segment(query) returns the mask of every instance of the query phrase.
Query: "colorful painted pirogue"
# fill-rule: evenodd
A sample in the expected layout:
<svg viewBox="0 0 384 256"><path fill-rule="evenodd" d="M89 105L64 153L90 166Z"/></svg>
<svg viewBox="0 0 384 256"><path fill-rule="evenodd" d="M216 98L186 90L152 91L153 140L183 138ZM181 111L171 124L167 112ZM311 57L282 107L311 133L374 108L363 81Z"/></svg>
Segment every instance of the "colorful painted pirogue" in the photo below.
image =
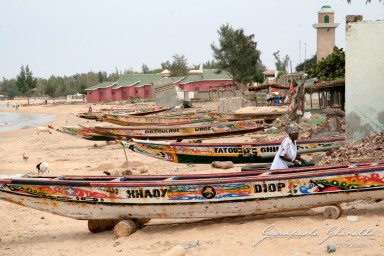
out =
<svg viewBox="0 0 384 256"><path fill-rule="evenodd" d="M264 142L213 143L187 143L179 142L157 141L133 139L133 143L128 143L120 140L122 145L134 151L135 152L171 162L182 163L209 164L215 161L231 161L234 163L261 163L272 162L272 161L282 141ZM329 138L302 140L297 140L298 153L303 154L330 150L331 147L335 147L337 143L339 148L341 143L345 141L345 137L331 137Z"/></svg>
<svg viewBox="0 0 384 256"><path fill-rule="evenodd" d="M151 115L141 116L118 114L105 114L101 113L96 115L97 119L101 121L119 125L124 126L137 126L160 125L183 125L196 123L213 122L212 118L206 117L196 116L198 115L192 116L165 116Z"/></svg>
<svg viewBox="0 0 384 256"><path fill-rule="evenodd" d="M61 133L66 134L80 138L92 141L110 141L115 139L109 137L94 133L90 131L85 128L77 126L67 126L53 127L52 125L48 125L48 129L49 128Z"/></svg>
<svg viewBox="0 0 384 256"><path fill-rule="evenodd" d="M384 199L384 164L365 163L350 167L346 165L319 167L296 168L276 170L270 173L261 175L263 171L243 172L216 174L205 174L170 176L165 175L157 176L124 176L120 177L104 176L80 176L38 177L0 178L0 198L8 202L75 219L90 220L116 220L138 218L213 218L262 214L294 210L299 210L322 206L332 205L355 200L374 199Z"/></svg>
<svg viewBox="0 0 384 256"><path fill-rule="evenodd" d="M169 139L179 140L191 138L208 138L242 134L250 133L265 129L264 120L246 120L244 121L217 123L207 123L186 125L174 126L129 126L111 127L99 126L83 127L94 133L120 140L129 140L133 138L142 139L160 140Z"/></svg>

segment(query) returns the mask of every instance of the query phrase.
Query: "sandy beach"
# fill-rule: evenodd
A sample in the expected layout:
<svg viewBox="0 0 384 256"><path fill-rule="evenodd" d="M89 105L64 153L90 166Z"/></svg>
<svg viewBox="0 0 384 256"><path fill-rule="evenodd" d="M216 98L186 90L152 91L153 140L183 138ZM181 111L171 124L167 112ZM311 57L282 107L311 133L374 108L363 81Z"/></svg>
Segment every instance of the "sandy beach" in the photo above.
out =
<svg viewBox="0 0 384 256"><path fill-rule="evenodd" d="M44 212L0 201L0 255L125 255L162 255L177 245L189 246L185 255L210 255L214 256L233 255L328 255L327 245L336 244L336 251L331 255L384 255L384 202L360 201L342 204L344 212L338 220L324 218L322 208L294 212L212 220L152 220L129 237L115 238L112 230L94 234L88 231L87 221L74 220ZM149 168L148 174L170 174L236 172L240 171L242 164L227 170L214 169L209 165L186 165L166 162L127 151L128 165L121 145L89 141L55 132L37 134L37 127L0 133L0 175L11 174L37 173L36 164L44 161L49 163L52 175L74 174L83 175L104 175L102 171L119 172L144 166ZM90 125L96 122L79 118L75 114L88 111L90 104L49 105L22 107L17 111L24 113L56 114L55 120L42 126L50 124L55 126L81 124ZM193 108L197 110L217 107L216 103L200 103ZM251 136L241 136L232 140L252 141ZM357 216L357 221L348 220L347 216ZM278 134L273 138L282 138L285 134ZM102 105L91 105L95 110ZM29 160L23 160L24 152ZM10 111L4 108L0 111Z"/></svg>

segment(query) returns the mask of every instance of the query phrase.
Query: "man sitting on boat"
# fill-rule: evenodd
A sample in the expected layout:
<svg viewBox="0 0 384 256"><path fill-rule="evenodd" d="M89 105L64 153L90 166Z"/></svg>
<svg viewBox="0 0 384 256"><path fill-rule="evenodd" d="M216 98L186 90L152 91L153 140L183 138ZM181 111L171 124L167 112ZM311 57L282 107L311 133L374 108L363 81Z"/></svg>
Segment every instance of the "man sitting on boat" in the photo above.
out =
<svg viewBox="0 0 384 256"><path fill-rule="evenodd" d="M304 164L306 160L297 155L297 150L296 141L299 136L299 132L303 129L296 123L294 122L287 126L287 132L289 136L284 139L279 147L278 151L277 151L271 166L270 170L288 168L293 165L298 166L300 165L300 163Z"/></svg>

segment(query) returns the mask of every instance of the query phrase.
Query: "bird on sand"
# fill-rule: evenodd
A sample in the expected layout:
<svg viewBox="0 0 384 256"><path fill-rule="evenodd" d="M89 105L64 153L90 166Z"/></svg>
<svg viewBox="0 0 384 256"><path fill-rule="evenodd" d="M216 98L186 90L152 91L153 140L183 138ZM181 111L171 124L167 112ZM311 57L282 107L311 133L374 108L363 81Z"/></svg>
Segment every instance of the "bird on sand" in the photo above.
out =
<svg viewBox="0 0 384 256"><path fill-rule="evenodd" d="M23 160L26 161L30 158L24 154L26 153L23 153Z"/></svg>

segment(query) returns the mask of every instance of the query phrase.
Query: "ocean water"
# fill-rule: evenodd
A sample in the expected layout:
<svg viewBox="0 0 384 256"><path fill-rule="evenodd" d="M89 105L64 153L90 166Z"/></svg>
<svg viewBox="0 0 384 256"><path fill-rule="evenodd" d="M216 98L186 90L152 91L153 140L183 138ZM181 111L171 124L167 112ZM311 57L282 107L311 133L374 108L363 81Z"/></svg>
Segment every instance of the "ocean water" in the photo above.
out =
<svg viewBox="0 0 384 256"><path fill-rule="evenodd" d="M39 124L43 123L47 123L52 121L55 119L55 115L39 114L22 113L12 112L0 112L0 132L22 129L30 128L39 126ZM8 107L4 104L0 104L0 108L5 108Z"/></svg>

